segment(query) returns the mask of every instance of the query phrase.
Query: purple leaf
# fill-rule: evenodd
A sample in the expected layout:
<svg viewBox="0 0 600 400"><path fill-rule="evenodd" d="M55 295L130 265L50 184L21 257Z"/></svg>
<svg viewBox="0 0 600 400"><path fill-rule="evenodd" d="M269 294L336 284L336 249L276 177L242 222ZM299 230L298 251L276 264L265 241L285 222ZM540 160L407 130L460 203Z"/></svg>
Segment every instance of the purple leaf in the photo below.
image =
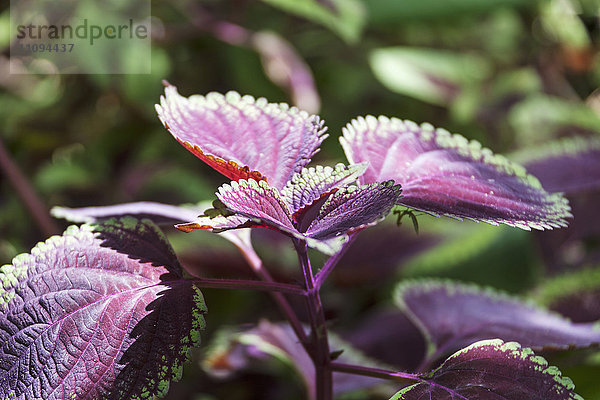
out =
<svg viewBox="0 0 600 400"><path fill-rule="evenodd" d="M542 185L547 191L573 193L585 191L596 190L600 188L600 139L595 137L588 138L576 137L571 137L539 147L521 152L516 157L526 168L540 180Z"/></svg>
<svg viewBox="0 0 600 400"><path fill-rule="evenodd" d="M281 194L284 200L290 205L292 210L296 212L305 207L322 198L325 194L329 194L334 190L348 185L357 181L358 177L366 170L367 164L363 163L350 166L346 166L343 164L337 164L334 168L327 166L326 167L320 166L305 168L299 173L295 174L292 178L282 190Z"/></svg>
<svg viewBox="0 0 600 400"><path fill-rule="evenodd" d="M237 371L250 369L261 361L268 359L275 359L294 369L300 376L305 384L309 399L315 399L315 378L314 366L312 361L288 324L276 323L261 321L258 326L241 332L221 331L203 362L204 369L212 375L222 378L227 378ZM381 386L386 383L379 379L334 372L333 376L334 384L334 391L336 395L377 386ZM366 365L385 367L366 357L336 335L329 333L330 347L335 350L344 350L338 360L342 362L354 363L359 362Z"/></svg>
<svg viewBox="0 0 600 400"><path fill-rule="evenodd" d="M155 223L173 223L187 221L191 220L203 213L206 207L190 205L191 206L178 206L152 202L133 202L107 206L102 206L78 208L54 207L51 211L52 215L57 218L62 218L72 222L81 223L90 223L115 217L132 216L140 219L145 218L151 219Z"/></svg>
<svg viewBox="0 0 600 400"><path fill-rule="evenodd" d="M573 323L556 314L491 289L482 289L471 285L439 281L428 280L403 283L398 286L395 293L396 302L416 325L420 328L429 343L428 358L431 362L441 355L448 354L478 340L496 338L508 341L517 341L525 346L537 349L565 349L573 347L585 347L600 343L600 332L590 324L579 324Z"/></svg>
<svg viewBox="0 0 600 400"><path fill-rule="evenodd" d="M429 124L418 125L410 121L404 121L394 118L368 116L354 120L344 128L344 134L340 140L350 164L369 160L370 164L364 175L360 178L364 184L392 179L403 186L403 197L400 202L406 206L438 215L445 215L458 218L468 218L493 224L501 223L526 229L547 229L566 226L565 218L571 216L567 201L559 194L550 194L544 191L538 181L521 167L485 149L477 142L468 140L458 135L453 135L442 129L435 129Z"/></svg>
<svg viewBox="0 0 600 400"><path fill-rule="evenodd" d="M293 217L291 207L276 188L270 187L267 182L248 179L222 185L217 193L219 199L233 215L213 218L203 217L195 221L177 226L178 228L187 232L198 229L211 229L217 232L222 230L252 227L266 227L274 229L292 237L306 241L309 246L327 254L335 254L348 239L348 233L374 225L387 215L400 196L400 187L390 182L361 186L349 186L330 195L323 204L317 204L319 213L306 232L301 232L298 224Z"/></svg>
<svg viewBox="0 0 600 400"><path fill-rule="evenodd" d="M291 231L295 231L292 221L292 214L290 208L283 199L276 188L271 187L264 181L256 181L251 179L247 180L234 181L229 184L222 185L217 193L219 200L224 203L231 212L250 218L255 218L257 223L263 223L267 225L286 232Z"/></svg>
<svg viewBox="0 0 600 400"><path fill-rule="evenodd" d="M232 180L247 179L251 178L257 180L267 179L272 187L282 189L295 173L300 171L311 159L326 136L322 121L317 117L283 103L279 104L269 103L263 98L255 99L250 96L240 96L236 91L225 94L211 93L205 96L196 95L186 98L178 94L175 86L167 85L160 104L156 106L159 118L175 138L193 153L212 167Z"/></svg>
<svg viewBox="0 0 600 400"><path fill-rule="evenodd" d="M562 376L557 367L549 366L544 358L535 355L531 349L523 348L516 342L505 343L498 339L477 342L453 354L436 370L421 376L423 381L402 390L389 400L419 400L424 399L447 400L555 400L584 400L573 391L575 387L571 379Z"/></svg>
<svg viewBox="0 0 600 400"><path fill-rule="evenodd" d="M198 346L200 342L199 332L204 326L205 305L200 291L182 277L181 267L168 243L154 224L124 217L96 226L69 227L62 237L55 236L36 246L31 252L14 258L13 264L2 267L0 335L0 397L20 399L112 399L149 398L166 395L170 381L179 379L190 348Z"/></svg>
<svg viewBox="0 0 600 400"><path fill-rule="evenodd" d="M394 185L393 181L360 186L349 186L338 191L329 197L321 209L317 217L310 225L304 235L317 239L328 239L349 232L359 230L371 225L375 224L388 215L392 208L397 203L402 191L399 185Z"/></svg>

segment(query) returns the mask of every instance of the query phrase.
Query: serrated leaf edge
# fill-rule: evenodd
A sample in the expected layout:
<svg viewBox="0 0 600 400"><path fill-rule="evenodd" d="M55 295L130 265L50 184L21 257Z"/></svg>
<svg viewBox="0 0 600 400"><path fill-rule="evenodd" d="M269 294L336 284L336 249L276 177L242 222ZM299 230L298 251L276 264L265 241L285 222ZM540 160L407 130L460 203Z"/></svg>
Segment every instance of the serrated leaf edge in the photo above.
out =
<svg viewBox="0 0 600 400"><path fill-rule="evenodd" d="M380 124L386 124L389 129L407 131L418 136L423 141L435 140L436 144L443 149L454 149L461 155L494 167L499 172L518 178L524 183L545 193L548 204L544 210L554 218L536 222L521 220L514 221L479 218L466 218L475 221L479 221L494 225L502 224L526 230L536 229L541 230L566 227L567 223L566 218L573 217L568 201L561 193L546 193L541 184L535 176L528 174L523 166L513 162L501 154L495 154L488 148L482 147L481 143L475 140L469 140L459 134L453 134L443 128L436 128L429 123L418 124L409 120L404 120L394 117L366 115L358 117L352 120L342 129L343 133L339 140L349 162L357 163L352 157L349 140L357 136L357 131L366 129L375 129ZM449 214L443 215L461 220L463 219ZM425 210L420 210L434 215L438 215Z"/></svg>

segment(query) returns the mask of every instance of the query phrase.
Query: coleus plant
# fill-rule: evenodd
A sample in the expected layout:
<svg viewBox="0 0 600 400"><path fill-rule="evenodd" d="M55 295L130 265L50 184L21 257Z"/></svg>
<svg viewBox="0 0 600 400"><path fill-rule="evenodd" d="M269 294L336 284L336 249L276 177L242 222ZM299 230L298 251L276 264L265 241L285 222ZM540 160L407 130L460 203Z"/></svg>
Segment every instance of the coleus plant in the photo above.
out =
<svg viewBox="0 0 600 400"><path fill-rule="evenodd" d="M321 287L355 237L380 221L399 205L435 215L541 230L565 226L571 214L565 197L547 192L522 167L461 136L424 124L384 117L359 117L347 125L340 140L350 164L306 167L327 135L321 119L292 107L234 93L182 97L169 83L157 108L159 118L173 137L192 153L232 181L219 187L213 207L175 206L147 202L78 209L54 208L54 215L85 224L68 228L62 236L51 238L2 268L0 335L0 398L5 399L143 399L166 395L171 381L179 379L190 351L199 345L207 309L200 291L202 287L268 290L289 324L284 328L264 322L239 343L256 348L250 353L278 354L297 366L306 382L308 399L327 400L341 390L339 375L361 375L348 386L371 385L375 378L391 381L393 399L577 399L572 382L531 350L560 349L589 346L600 342L599 332L584 324L576 324L516 298L450 282L402 282L396 291L396 303L421 330L429 345L422 368L408 373L367 362L359 364L333 347L320 295ZM210 230L234 242L260 280L212 279L187 276L158 224L173 223L182 231ZM297 253L299 267L305 280L299 285L274 281L251 246L250 229L269 228L289 237ZM301 296L307 305L307 320L302 322L288 301L288 296ZM318 272L310 263L308 246L330 256ZM449 355L437 368L427 372L434 361Z"/></svg>

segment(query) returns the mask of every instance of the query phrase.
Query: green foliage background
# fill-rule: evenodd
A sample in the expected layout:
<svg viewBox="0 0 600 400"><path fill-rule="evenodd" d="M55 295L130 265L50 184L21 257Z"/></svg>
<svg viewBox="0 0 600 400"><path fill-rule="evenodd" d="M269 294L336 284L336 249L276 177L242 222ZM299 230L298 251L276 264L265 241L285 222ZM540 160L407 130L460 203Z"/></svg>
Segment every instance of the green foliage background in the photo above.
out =
<svg viewBox="0 0 600 400"><path fill-rule="evenodd" d="M499 154L534 148L551 140L574 135L597 136L600 129L599 3L591 0L421 0L417 1L369 0L157 1L152 1L153 28L151 75L9 75L9 8L4 2L0 9L0 142L35 190L47 209L56 205L83 206L147 200L178 204L210 200L223 179L175 142L158 121L154 108L163 90L162 78L177 86L183 95L229 90L289 103L318 98L321 104L306 102L325 119L330 134L316 160L327 164L344 160L337 138L343 126L356 115L379 114L430 123L479 141ZM542 299L546 306L560 296L561 276L585 266L595 272L596 259L588 256L598 249L598 235L560 249L557 269L550 269L533 233L420 216L421 235L435 235L440 243L387 272L392 278L438 276L471 281ZM5 171L0 171L0 265L29 249L48 234L26 206ZM169 399L250 398L279 374L270 370L246 373L233 386L210 379L199 368L200 351L181 382L173 386ZM223 276L229 273L244 275L242 261L229 244L207 234L185 235L170 231L171 239L190 268ZM235 292L207 291L209 329L239 322L252 322L261 317L279 318L271 305L267 296ZM334 279L325 301L339 328L350 328L377 302L390 303L391 285L381 283L359 288L346 287ZM277 79L277 66L291 60L281 52L269 55L257 42L256 32L274 34L288 43L314 78L314 85L303 86L305 98L294 95L294 88ZM574 379L578 392L588 399L600 399L600 358L593 351L581 354L555 356L564 373ZM260 253L284 276L294 276L294 256L271 238L258 243ZM226 39L214 28L224 22L245 28L246 39ZM579 285L592 294L599 292L600 283L570 278L569 291L576 292ZM276 385L279 398L294 398L302 393L299 385ZM56 234L67 224L56 220ZM125 55L124 62L136 62L134 55ZM544 282L552 275L551 291ZM267 57L276 57L270 68ZM404 234L415 234L403 225Z"/></svg>

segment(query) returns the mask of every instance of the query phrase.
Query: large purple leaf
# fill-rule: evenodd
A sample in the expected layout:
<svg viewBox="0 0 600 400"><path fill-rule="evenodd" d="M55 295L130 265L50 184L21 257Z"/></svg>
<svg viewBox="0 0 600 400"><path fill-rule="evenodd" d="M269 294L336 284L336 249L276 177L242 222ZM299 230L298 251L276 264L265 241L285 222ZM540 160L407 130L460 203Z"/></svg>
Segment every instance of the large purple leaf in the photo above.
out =
<svg viewBox="0 0 600 400"><path fill-rule="evenodd" d="M132 218L123 218L95 226L70 227L62 236L53 237L35 247L30 253L15 257L12 265L4 265L1 271L2 285L0 327L0 397L15 399L143 399L165 395L171 381L179 378L190 349L200 344L199 332L204 326L205 305L200 291L188 281L183 280L181 267L170 246L157 227L148 221L142 222Z"/></svg>
<svg viewBox="0 0 600 400"><path fill-rule="evenodd" d="M482 149L480 144L458 135L453 135L442 129L435 129L429 124L418 125L410 121L404 121L394 118L368 116L354 120L344 128L344 134L340 140L350 164L369 160L370 166L360 179L364 184L392 179L401 184L403 188L402 204L437 215L444 215L460 218L468 218L493 224L501 223L526 229L547 229L566 226L565 218L571 216L567 201L559 194L550 194L543 190L537 179L527 173L523 168L501 156L495 155L488 149Z"/></svg>
<svg viewBox="0 0 600 400"><path fill-rule="evenodd" d="M559 192L574 193L600 189L600 138L594 137L589 138L571 137L554 142L532 149L525 150L515 155L516 160L524 165L530 173L534 174L541 182L542 186L550 192Z"/></svg>
<svg viewBox="0 0 600 400"><path fill-rule="evenodd" d="M575 387L571 379L562 376L558 368L549 365L545 359L535 355L531 349L522 347L516 342L505 343L498 339L477 342L459 351L448 358L440 367L428 374L421 376L423 381L402 390L395 395L390 400L499 400L584 400L573 391Z"/></svg>
<svg viewBox="0 0 600 400"><path fill-rule="evenodd" d="M269 103L263 98L255 99L250 96L242 96L235 92L229 92L224 95L212 92L205 96L196 95L186 98L178 94L177 90L174 86L168 85L159 105L156 106L159 118L175 138L193 153L221 173L233 180L252 178L258 180L266 178L272 187L282 189L295 173L300 171L311 159L326 136L322 121L317 117L284 104Z"/></svg>
<svg viewBox="0 0 600 400"><path fill-rule="evenodd" d="M305 233L306 236L317 239L328 239L349 232L359 230L376 223L389 214L394 205L398 203L402 191L399 185L394 185L393 180L381 183L375 183L358 187L352 186L342 189L330 196L320 210L318 215Z"/></svg>
<svg viewBox="0 0 600 400"><path fill-rule="evenodd" d="M594 328L592 324L576 324L556 314L491 289L482 289L472 285L432 280L404 282L398 286L395 293L396 302L416 325L420 328L429 343L428 358L431 361L442 355L448 354L478 340L497 338L507 341L517 341L525 346L540 350L557 349L566 349L572 347L585 347L600 343L600 331Z"/></svg>

